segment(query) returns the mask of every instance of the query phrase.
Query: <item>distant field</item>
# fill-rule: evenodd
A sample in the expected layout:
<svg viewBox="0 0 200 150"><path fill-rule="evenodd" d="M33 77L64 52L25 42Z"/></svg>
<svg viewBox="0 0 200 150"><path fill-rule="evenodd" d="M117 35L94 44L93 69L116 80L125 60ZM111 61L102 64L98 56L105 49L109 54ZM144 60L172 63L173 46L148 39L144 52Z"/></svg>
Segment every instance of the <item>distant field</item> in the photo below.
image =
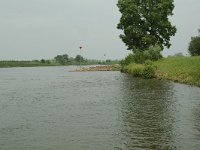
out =
<svg viewBox="0 0 200 150"><path fill-rule="evenodd" d="M44 66L57 66L60 64L53 63L47 64L49 63L44 63L33 61L0 61L0 68L15 67L29 67Z"/></svg>
<svg viewBox="0 0 200 150"><path fill-rule="evenodd" d="M40 61L0 61L0 68L18 67L29 67L46 66L61 66L76 65L80 65L80 62L73 61L63 65L60 64L55 62L51 62L47 63L48 62L43 63ZM120 62L118 61L112 61L108 62L102 61L103 62L98 61L90 60L89 61L81 62L81 65L110 65L117 64Z"/></svg>
<svg viewBox="0 0 200 150"><path fill-rule="evenodd" d="M157 77L161 79L166 79L171 80L177 82L189 84L193 85L200 86L200 57L198 56L196 57L179 57L165 58L153 63L157 66L156 75Z"/></svg>

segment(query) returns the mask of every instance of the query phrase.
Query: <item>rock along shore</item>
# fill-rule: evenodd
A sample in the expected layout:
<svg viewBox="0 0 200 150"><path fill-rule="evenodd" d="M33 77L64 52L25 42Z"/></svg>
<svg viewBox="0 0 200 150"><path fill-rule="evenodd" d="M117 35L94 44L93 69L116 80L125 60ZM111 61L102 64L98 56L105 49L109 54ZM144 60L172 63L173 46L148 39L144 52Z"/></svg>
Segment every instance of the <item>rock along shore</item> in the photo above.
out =
<svg viewBox="0 0 200 150"><path fill-rule="evenodd" d="M79 69L75 70L75 72L83 72L98 71L115 71L120 69L117 69L121 66L119 65L115 64L117 65L111 65L103 66L99 66L87 67L83 67Z"/></svg>

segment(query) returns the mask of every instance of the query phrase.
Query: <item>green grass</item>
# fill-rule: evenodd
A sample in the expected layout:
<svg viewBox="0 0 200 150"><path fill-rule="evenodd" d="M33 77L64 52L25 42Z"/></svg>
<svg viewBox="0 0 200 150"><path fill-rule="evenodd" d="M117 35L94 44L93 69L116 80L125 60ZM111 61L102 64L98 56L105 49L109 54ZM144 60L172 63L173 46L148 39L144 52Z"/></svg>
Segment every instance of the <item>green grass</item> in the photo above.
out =
<svg viewBox="0 0 200 150"><path fill-rule="evenodd" d="M122 72L125 72L134 76L135 77L142 77L146 78L145 75L147 75L147 79L149 77L155 77L159 79L171 80L171 81L188 84L198 86L200 87L200 56L195 56L197 57L178 57L164 58L158 61L153 62L147 70L147 72L144 71L146 65L144 64L130 64L122 68ZM151 67L156 68L155 71L155 75L153 75L153 71L152 71Z"/></svg>
<svg viewBox="0 0 200 150"><path fill-rule="evenodd" d="M33 61L0 61L0 68L16 67L29 67L44 66L58 66L59 64L52 63L48 64L49 63L44 63Z"/></svg>
<svg viewBox="0 0 200 150"><path fill-rule="evenodd" d="M155 62L153 64L157 66L156 75L156 77L160 79L164 79L171 80L177 82L189 84L193 85L200 86L200 57L198 56L194 57L179 57L165 58Z"/></svg>
<svg viewBox="0 0 200 150"><path fill-rule="evenodd" d="M125 72L134 76L135 77L141 77L142 75L142 73L144 69L144 65L140 64L136 64L132 63L128 65L123 68L123 72Z"/></svg>

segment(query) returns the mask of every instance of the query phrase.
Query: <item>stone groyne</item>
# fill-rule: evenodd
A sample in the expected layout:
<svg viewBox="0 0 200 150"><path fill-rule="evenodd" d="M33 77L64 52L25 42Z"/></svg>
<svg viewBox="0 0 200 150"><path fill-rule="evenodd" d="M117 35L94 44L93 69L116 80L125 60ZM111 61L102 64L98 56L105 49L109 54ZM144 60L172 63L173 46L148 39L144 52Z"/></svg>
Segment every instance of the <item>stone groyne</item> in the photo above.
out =
<svg viewBox="0 0 200 150"><path fill-rule="evenodd" d="M83 67L74 71L78 72L83 72L98 71L114 71L119 70L120 66L121 65L107 65L105 66L97 66L87 67Z"/></svg>

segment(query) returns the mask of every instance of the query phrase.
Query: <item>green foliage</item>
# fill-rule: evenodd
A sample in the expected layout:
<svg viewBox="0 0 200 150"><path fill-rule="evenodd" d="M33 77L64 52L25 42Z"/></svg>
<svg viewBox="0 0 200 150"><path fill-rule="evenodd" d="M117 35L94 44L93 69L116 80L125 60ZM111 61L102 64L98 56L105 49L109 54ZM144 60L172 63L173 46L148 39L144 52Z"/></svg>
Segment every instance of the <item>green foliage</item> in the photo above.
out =
<svg viewBox="0 0 200 150"><path fill-rule="evenodd" d="M13 67L29 67L44 66L55 66L59 64L57 64L52 62L51 61L49 65L48 61L50 60L45 60L45 64L43 60L43 62L41 62L37 60L32 60L34 61L0 61L0 68Z"/></svg>
<svg viewBox="0 0 200 150"><path fill-rule="evenodd" d="M144 53L144 52L137 50L136 49L133 55L135 64L136 63L137 63L141 64L144 63L146 59Z"/></svg>
<svg viewBox="0 0 200 150"><path fill-rule="evenodd" d="M74 59L73 57L68 58L70 57L66 54L62 55L58 55L51 60L45 60L45 59L29 61L0 61L0 68L7 67L27 67L44 66L52 66L69 65L79 65L80 63L80 58L81 60L81 65L110 65L119 64L119 60L108 60L104 61L92 59L84 59L81 55L77 55ZM116 70L119 70L119 67L117 67Z"/></svg>
<svg viewBox="0 0 200 150"><path fill-rule="evenodd" d="M135 64L133 63L123 67L122 72L128 73L136 77L151 78L155 77L159 79L164 79L171 80L177 82L189 84L199 86L200 88L200 56L196 56L192 57L173 57L160 59L159 61L147 61L143 64Z"/></svg>
<svg viewBox="0 0 200 150"><path fill-rule="evenodd" d="M133 53L134 54L129 54L125 59L120 62L121 65L123 66L133 63L137 63L141 64L146 62L145 61L149 60L152 61L156 61L162 58L161 52L161 48L158 46L151 46L148 50L144 51L135 50Z"/></svg>
<svg viewBox="0 0 200 150"><path fill-rule="evenodd" d="M83 62L84 60L84 59L81 55L77 55L75 58L76 63L77 62L81 62L79 61Z"/></svg>
<svg viewBox="0 0 200 150"><path fill-rule="evenodd" d="M133 54L129 54L126 58L120 61L120 65L124 66L127 65L128 65L134 62L134 55Z"/></svg>
<svg viewBox="0 0 200 150"><path fill-rule="evenodd" d="M124 43L128 46L128 50L134 50L134 51L138 49L141 51L145 51L145 50L149 49L150 46L158 45L163 49L164 45L165 46L169 48L171 46L170 41L170 37L175 35L176 31L176 27L172 25L170 21L169 20L169 16L171 16L174 14L172 12L174 8L173 0L163 0L165 1L157 0L147 0L143 1L139 0L118 0L118 4L117 5L122 15L119 23L117 27L119 29L123 30L125 34L121 34L120 37Z"/></svg>
<svg viewBox="0 0 200 150"><path fill-rule="evenodd" d="M190 41L188 50L191 55L194 56L199 56L200 54L200 35L199 36L193 37L191 39L191 41ZM199 33L200 34L200 30Z"/></svg>
<svg viewBox="0 0 200 150"><path fill-rule="evenodd" d="M46 60L46 63L49 64L51 63L50 60Z"/></svg>
<svg viewBox="0 0 200 150"><path fill-rule="evenodd" d="M40 62L42 63L44 63L47 62L43 59L42 58Z"/></svg>
<svg viewBox="0 0 200 150"><path fill-rule="evenodd" d="M123 72L125 72L132 75L132 76L137 77L141 77L142 75L142 73L144 69L144 65L139 64L135 64L134 63L130 64L127 66L123 68Z"/></svg>
<svg viewBox="0 0 200 150"><path fill-rule="evenodd" d="M153 65L151 61L149 61L145 63L145 65L144 69L142 73L142 76L145 78L149 78L147 79L154 78L155 77L155 73L156 67L154 66Z"/></svg>
<svg viewBox="0 0 200 150"><path fill-rule="evenodd" d="M156 61L162 58L161 52L162 50L160 46L156 45L157 46L150 46L150 48L148 50L144 51L145 62L147 60Z"/></svg>
<svg viewBox="0 0 200 150"><path fill-rule="evenodd" d="M126 72L126 73L130 74L135 77L142 77L147 79L154 78L155 76L155 72L156 68L152 65L152 62L151 64L149 60L149 62L145 64L135 64L133 63L126 66L122 69L122 72Z"/></svg>
<svg viewBox="0 0 200 150"><path fill-rule="evenodd" d="M157 45L155 46L150 46L150 48L144 51L135 51L134 56L134 61L137 63L144 63L148 60L152 61L156 61L162 58L161 51L161 47Z"/></svg>
<svg viewBox="0 0 200 150"><path fill-rule="evenodd" d="M121 62L118 60L112 60L108 59L105 61L99 61L95 60L99 63L97 64L104 65L112 65L119 64ZM91 60L87 60L87 61L92 62ZM93 61L94 61L94 60L93 59ZM93 62L93 64L94 64L94 63Z"/></svg>
<svg viewBox="0 0 200 150"><path fill-rule="evenodd" d="M69 59L67 54L63 54L65 55L58 55L55 57L53 58L57 61L56 62L62 65L66 65L67 64Z"/></svg>
<svg viewBox="0 0 200 150"><path fill-rule="evenodd" d="M109 59L107 59L106 62L109 63L112 61Z"/></svg>

